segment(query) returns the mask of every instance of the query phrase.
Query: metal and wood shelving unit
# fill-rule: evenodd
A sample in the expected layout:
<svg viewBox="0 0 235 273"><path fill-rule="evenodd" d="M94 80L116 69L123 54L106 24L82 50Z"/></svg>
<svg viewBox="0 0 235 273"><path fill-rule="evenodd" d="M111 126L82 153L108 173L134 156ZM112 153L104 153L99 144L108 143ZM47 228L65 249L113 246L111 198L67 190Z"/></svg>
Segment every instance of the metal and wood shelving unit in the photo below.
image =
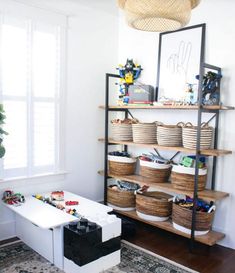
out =
<svg viewBox="0 0 235 273"><path fill-rule="evenodd" d="M230 151L217 149L218 135L219 115L221 111L228 110L234 110L234 107L217 105L207 106L202 105L202 92L199 91L198 105L176 105L142 106L135 106L131 105L121 106L109 106L109 90L110 78L119 78L119 75L113 74L106 74L106 94L105 105L99 107L105 110L105 137L98 140L104 143L105 148L104 155L104 170L99 172L100 175L104 176L104 202L107 203L107 193L108 179L113 178L137 183L141 185L147 185L156 189L175 194L186 194L194 198L194 204L192 216L192 230L191 235L187 234L175 229L172 224L171 220L160 222L147 221L138 217L135 211L117 211L117 213L126 217L146 223L152 226L163 229L190 239L190 245L192 250L195 241L211 246L215 244L220 240L224 238L225 234L211 230L208 234L201 236L194 236L195 231L196 211L196 202L198 198L201 198L208 201L219 201L229 196L229 193L219 191L215 191L215 181L217 158L219 156L223 156L233 153ZM195 176L194 191L190 192L181 190L174 189L171 183L150 183L147 178L139 175L135 175L119 176L108 173L108 149L109 145L121 145L126 152L129 146L133 146L137 148L145 148L170 151L175 151L176 155L181 152L196 155L196 166L198 166L200 155L211 156L213 163L212 169L211 188L203 191L198 191L198 168L195 168ZM183 147L168 147L155 144L139 144L128 141L115 141L109 138L109 112L120 112L124 113L125 118L133 117L130 111L139 109L154 110L180 110L187 111L192 110L196 112L198 117L197 128L197 144L196 149L187 149ZM214 144L213 149L203 150L200 149L200 140L202 115L204 112L213 114L212 118L208 121L215 120ZM205 68L207 69L216 70L219 74L222 70L218 67L202 63L200 70L199 85L201 87Z"/></svg>

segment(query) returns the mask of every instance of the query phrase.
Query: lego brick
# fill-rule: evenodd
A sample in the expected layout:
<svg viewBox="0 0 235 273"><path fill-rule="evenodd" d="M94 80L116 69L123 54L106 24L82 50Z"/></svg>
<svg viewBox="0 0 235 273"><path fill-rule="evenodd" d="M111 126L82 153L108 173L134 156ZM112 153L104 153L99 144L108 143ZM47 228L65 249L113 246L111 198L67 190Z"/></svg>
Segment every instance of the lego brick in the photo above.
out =
<svg viewBox="0 0 235 273"><path fill-rule="evenodd" d="M68 259L65 256L64 261L64 271L67 273L99 273L112 267L120 263L120 259L121 253L120 255L120 250L118 250L106 256L102 257L83 266L79 266L72 261Z"/></svg>
<svg viewBox="0 0 235 273"><path fill-rule="evenodd" d="M120 237L113 238L107 241L102 242L102 234L100 226L96 226L96 228L92 230L86 229L81 232L78 228L80 228L80 224L78 221L77 227L69 225L64 227L64 256L69 259L73 261L76 265L82 266L100 258L100 257L105 256L120 249Z"/></svg>

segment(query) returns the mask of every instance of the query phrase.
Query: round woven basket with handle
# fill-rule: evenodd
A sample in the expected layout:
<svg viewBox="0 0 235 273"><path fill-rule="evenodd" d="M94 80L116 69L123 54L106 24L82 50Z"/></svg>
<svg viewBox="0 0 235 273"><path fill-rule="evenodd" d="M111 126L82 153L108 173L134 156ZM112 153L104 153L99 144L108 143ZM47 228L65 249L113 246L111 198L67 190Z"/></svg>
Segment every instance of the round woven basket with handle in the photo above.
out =
<svg viewBox="0 0 235 273"><path fill-rule="evenodd" d="M123 208L130 209L130 208L134 210L135 208L135 196L134 191L126 191L118 189L113 189L112 187L108 187L107 194L107 201L108 203L117 207Z"/></svg>
<svg viewBox="0 0 235 273"><path fill-rule="evenodd" d="M198 127L196 126L194 126L190 123L186 123L184 127L183 128L182 134L183 142L183 147L186 148L192 149L196 149L197 141L197 133ZM207 124L209 123L202 123L201 127L200 146L201 149L210 149L212 144L213 132L213 127L211 127Z"/></svg>
<svg viewBox="0 0 235 273"><path fill-rule="evenodd" d="M132 124L133 137L133 141L134 143L149 144L153 144L157 142L156 137L156 124L154 123L138 123L136 124Z"/></svg>
<svg viewBox="0 0 235 273"><path fill-rule="evenodd" d="M172 209L172 201L168 201L174 196L172 196L163 192L154 191L152 192L146 192L142 194L137 193L136 196L136 211L137 211L143 214L148 215L160 217L168 217L171 215Z"/></svg>
<svg viewBox="0 0 235 273"><path fill-rule="evenodd" d="M140 175L147 178L148 182L155 183L163 183L168 181L171 171L171 164L161 164L153 162L146 161L139 159L140 163Z"/></svg>
<svg viewBox="0 0 235 273"><path fill-rule="evenodd" d="M120 124L116 123L118 124L113 124L111 125L112 135L112 139L116 141L131 141L133 140L132 131L132 124Z"/></svg>
<svg viewBox="0 0 235 273"><path fill-rule="evenodd" d="M192 210L182 207L177 204L173 203L172 219L173 223L175 223L180 226L185 228L191 230L192 220ZM202 212L196 212L196 216L195 229L197 231L208 231L211 229L214 216L214 211L210 212L212 213Z"/></svg>
<svg viewBox="0 0 235 273"><path fill-rule="evenodd" d="M184 122L180 122L176 125L165 125L162 123L157 122L157 143L162 146L174 147L178 147L182 146L182 127L184 126Z"/></svg>
<svg viewBox="0 0 235 273"><path fill-rule="evenodd" d="M109 173L115 175L120 175L118 176L125 175L131 175L135 173L136 163L136 158L132 158L117 156L112 156L108 155L108 161Z"/></svg>
<svg viewBox="0 0 235 273"><path fill-rule="evenodd" d="M171 175L171 182L174 188L176 189L189 191L193 191L194 189L195 172L195 168L186 167L179 165L173 165ZM205 189L207 177L207 168L202 168L204 169L199 169L198 178L198 191L202 191Z"/></svg>

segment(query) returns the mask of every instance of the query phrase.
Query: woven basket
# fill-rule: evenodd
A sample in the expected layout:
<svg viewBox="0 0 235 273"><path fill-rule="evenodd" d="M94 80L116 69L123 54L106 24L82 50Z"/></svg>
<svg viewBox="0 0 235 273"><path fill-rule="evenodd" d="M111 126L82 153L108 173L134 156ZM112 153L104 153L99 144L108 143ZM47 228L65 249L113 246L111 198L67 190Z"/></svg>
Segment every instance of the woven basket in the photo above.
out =
<svg viewBox="0 0 235 273"><path fill-rule="evenodd" d="M172 171L171 174L171 181L174 188L177 189L187 191L193 191L194 189L195 169L196 168L191 168L178 165L173 165ZM202 191L205 189L207 177L207 168L202 168L204 169L199 169L198 180L198 191Z"/></svg>
<svg viewBox="0 0 235 273"><path fill-rule="evenodd" d="M189 233L191 232L192 218L192 210L180 206L176 204L173 204L172 217L173 225L179 229L184 232ZM215 212L214 211L210 213L204 212L196 212L196 217L195 230L201 232L199 231L203 232L198 234L199 235L206 234L211 228L212 227L212 223L214 216Z"/></svg>
<svg viewBox="0 0 235 273"><path fill-rule="evenodd" d="M148 182L155 183L163 183L168 181L170 175L171 169L171 165L169 164L161 164L153 162L150 162L139 159L140 163L140 175L144 177L148 178Z"/></svg>
<svg viewBox="0 0 235 273"><path fill-rule="evenodd" d="M110 156L109 154L108 159L108 161L109 173L115 175L120 175L118 176L125 175L131 175L135 173L136 162L136 158L132 158L116 156Z"/></svg>
<svg viewBox="0 0 235 273"><path fill-rule="evenodd" d="M135 208L135 195L133 191L123 191L119 189L113 189L112 187L108 187L107 194L107 201L111 206L115 206L116 209L120 208L122 210L134 210Z"/></svg>
<svg viewBox="0 0 235 273"><path fill-rule="evenodd" d="M170 215L171 215L172 209L172 201L168 201L174 196L172 196L163 192L154 191L152 192L146 192L142 194L137 193L136 196L136 209L138 216L147 220L153 220L158 221L167 220Z"/></svg>
<svg viewBox="0 0 235 273"><path fill-rule="evenodd" d="M197 126L193 126L191 123L187 123L183 128L182 134L183 142L183 147L191 149L196 149L197 139ZM213 130L213 128L208 126L208 124L207 123L203 123L201 127L200 147L202 149L210 149L212 144Z"/></svg>
<svg viewBox="0 0 235 273"><path fill-rule="evenodd" d="M157 123L157 141L159 145L164 146L174 147L178 147L182 146L182 128L184 124L181 122L176 125L165 125L161 123Z"/></svg>
<svg viewBox="0 0 235 273"><path fill-rule="evenodd" d="M112 136L113 140L118 141L131 141L133 140L132 133L132 125L130 124L120 124L116 123L118 124L112 124L111 126L112 132Z"/></svg>
<svg viewBox="0 0 235 273"><path fill-rule="evenodd" d="M134 143L151 144L156 143L156 124L154 123L139 123L137 124L132 124L133 137L133 141Z"/></svg>

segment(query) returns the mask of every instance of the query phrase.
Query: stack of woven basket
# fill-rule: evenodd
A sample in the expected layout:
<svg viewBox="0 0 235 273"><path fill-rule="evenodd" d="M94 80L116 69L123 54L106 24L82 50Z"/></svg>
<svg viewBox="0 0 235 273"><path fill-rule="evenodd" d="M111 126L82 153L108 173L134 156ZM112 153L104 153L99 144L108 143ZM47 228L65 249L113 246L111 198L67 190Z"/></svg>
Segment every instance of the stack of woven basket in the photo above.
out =
<svg viewBox="0 0 235 273"><path fill-rule="evenodd" d="M112 138L116 141L132 141L133 139L132 128L132 124L134 124L138 122L138 120L134 119L125 119L123 120L119 119L115 119L111 121L112 125Z"/></svg>
<svg viewBox="0 0 235 273"><path fill-rule="evenodd" d="M178 147L182 146L182 128L184 125L185 124L181 122L176 125L164 125L163 123L159 122L157 122L157 141L159 145L164 146L174 147Z"/></svg>

